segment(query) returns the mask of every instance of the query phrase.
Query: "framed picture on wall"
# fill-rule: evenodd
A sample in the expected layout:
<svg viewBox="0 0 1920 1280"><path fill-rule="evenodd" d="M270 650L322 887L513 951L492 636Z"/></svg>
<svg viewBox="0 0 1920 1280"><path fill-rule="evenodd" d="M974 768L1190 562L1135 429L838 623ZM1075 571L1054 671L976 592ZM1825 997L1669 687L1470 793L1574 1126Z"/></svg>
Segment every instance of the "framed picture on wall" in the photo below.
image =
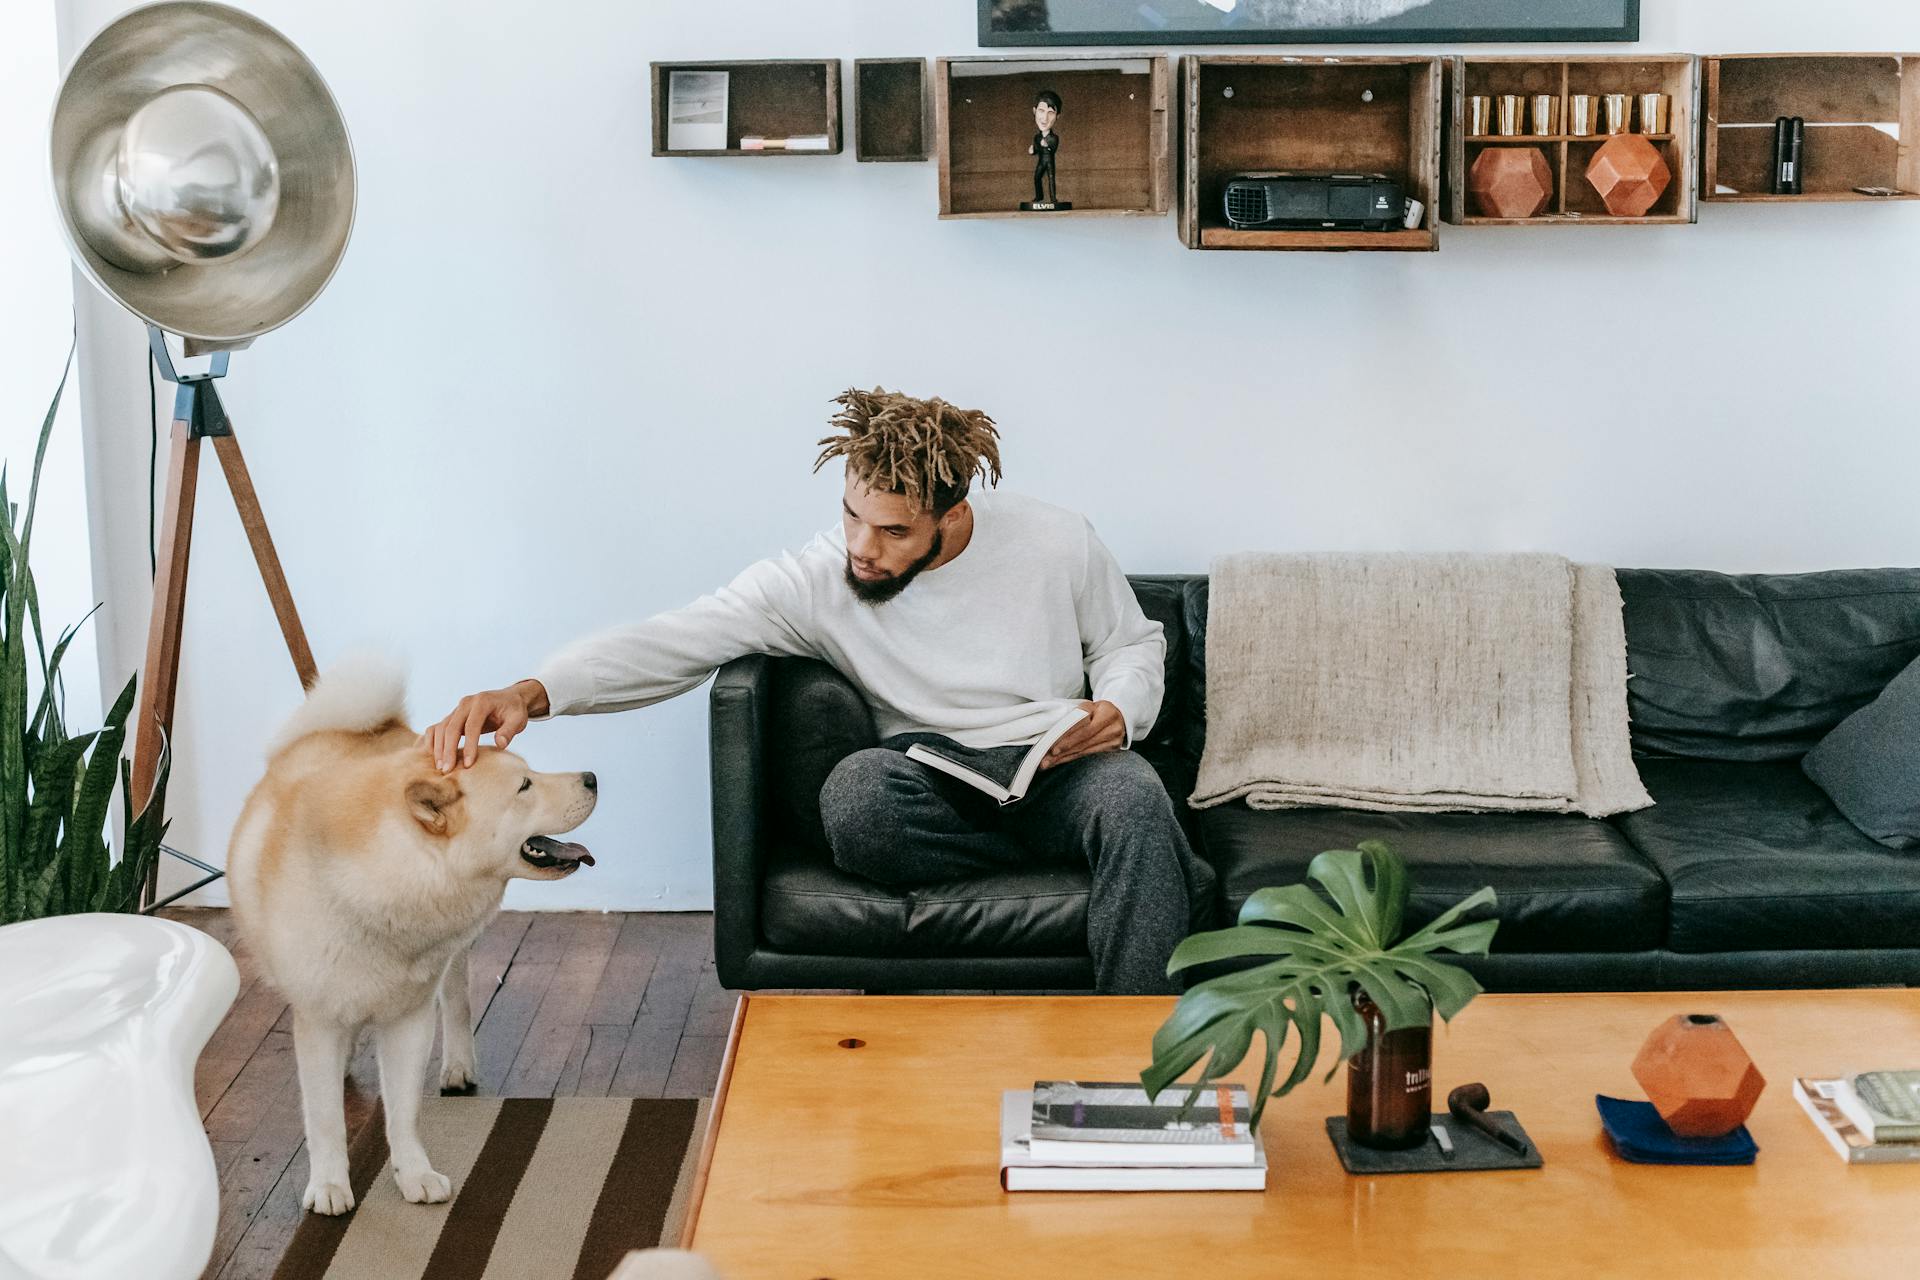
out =
<svg viewBox="0 0 1920 1280"><path fill-rule="evenodd" d="M980 44L987 46L1258 43L1263 44L1417 42L1436 43L1553 41L1567 42L1638 41L1640 0L977 0Z"/></svg>
<svg viewBox="0 0 1920 1280"><path fill-rule="evenodd" d="M727 150L727 119L729 75L726 71L702 70L673 70L670 76L668 103L667 147L672 150Z"/></svg>

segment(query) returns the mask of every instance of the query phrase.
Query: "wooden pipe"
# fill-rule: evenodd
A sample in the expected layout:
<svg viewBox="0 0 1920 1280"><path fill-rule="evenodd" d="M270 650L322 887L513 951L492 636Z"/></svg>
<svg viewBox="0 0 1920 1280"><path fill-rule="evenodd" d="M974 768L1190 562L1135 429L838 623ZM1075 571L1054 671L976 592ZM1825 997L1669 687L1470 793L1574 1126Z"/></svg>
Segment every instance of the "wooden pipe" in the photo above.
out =
<svg viewBox="0 0 1920 1280"><path fill-rule="evenodd" d="M1491 1102L1489 1091L1483 1083L1474 1082L1455 1087L1448 1096L1449 1113L1457 1121L1478 1130L1509 1148L1519 1155L1527 1155L1529 1148L1527 1142L1495 1122L1486 1114Z"/></svg>

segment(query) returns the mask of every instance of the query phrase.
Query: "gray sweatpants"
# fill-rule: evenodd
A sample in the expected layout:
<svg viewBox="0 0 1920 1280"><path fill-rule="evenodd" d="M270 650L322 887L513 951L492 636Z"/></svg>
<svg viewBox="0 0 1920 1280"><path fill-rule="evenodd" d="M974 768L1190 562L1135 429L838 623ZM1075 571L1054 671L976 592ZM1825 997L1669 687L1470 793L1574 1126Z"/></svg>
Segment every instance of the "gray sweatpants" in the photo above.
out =
<svg viewBox="0 0 1920 1280"><path fill-rule="evenodd" d="M1175 945L1187 935L1197 901L1211 902L1212 873L1189 848L1168 793L1150 764L1130 750L1095 754L1040 772L1022 800L1004 807L971 787L904 756L904 748L922 735L906 734L849 755L835 767L820 792L821 812L836 866L887 886L903 887L964 879L993 871L1054 862L1082 862L1092 874L1087 933L1099 992L1115 994L1165 993L1179 990L1164 970ZM1016 758L1025 748L1004 748Z"/></svg>

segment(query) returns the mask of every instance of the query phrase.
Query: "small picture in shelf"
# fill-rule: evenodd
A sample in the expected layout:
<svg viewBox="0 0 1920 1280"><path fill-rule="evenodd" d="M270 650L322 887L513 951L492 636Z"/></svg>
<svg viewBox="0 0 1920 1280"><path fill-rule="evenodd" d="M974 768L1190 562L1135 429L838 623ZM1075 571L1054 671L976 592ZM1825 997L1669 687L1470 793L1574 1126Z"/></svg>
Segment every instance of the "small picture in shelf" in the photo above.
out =
<svg viewBox="0 0 1920 1280"><path fill-rule="evenodd" d="M723 71L675 70L669 74L667 150L678 151L726 150L727 146L728 73Z"/></svg>
<svg viewBox="0 0 1920 1280"><path fill-rule="evenodd" d="M1053 127L1062 111L1062 101L1058 93L1046 88L1035 95L1032 110L1036 130L1027 151L1034 159L1033 179L1034 187L1033 201L1020 203L1021 210L1044 212L1071 210L1072 204L1057 200L1056 161L1061 139Z"/></svg>

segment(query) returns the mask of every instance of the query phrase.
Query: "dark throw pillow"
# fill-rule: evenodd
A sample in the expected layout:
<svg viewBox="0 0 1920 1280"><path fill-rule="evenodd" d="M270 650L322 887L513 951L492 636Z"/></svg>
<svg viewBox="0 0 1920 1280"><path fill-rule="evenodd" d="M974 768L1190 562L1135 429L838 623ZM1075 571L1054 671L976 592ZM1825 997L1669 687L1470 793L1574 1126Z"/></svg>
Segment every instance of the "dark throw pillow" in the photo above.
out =
<svg viewBox="0 0 1920 1280"><path fill-rule="evenodd" d="M1880 844L1903 850L1920 848L1920 659L1916 659L1891 681L1873 702L1853 713L1831 731L1802 759L1803 770L1832 800L1836 807L1859 829Z"/></svg>

